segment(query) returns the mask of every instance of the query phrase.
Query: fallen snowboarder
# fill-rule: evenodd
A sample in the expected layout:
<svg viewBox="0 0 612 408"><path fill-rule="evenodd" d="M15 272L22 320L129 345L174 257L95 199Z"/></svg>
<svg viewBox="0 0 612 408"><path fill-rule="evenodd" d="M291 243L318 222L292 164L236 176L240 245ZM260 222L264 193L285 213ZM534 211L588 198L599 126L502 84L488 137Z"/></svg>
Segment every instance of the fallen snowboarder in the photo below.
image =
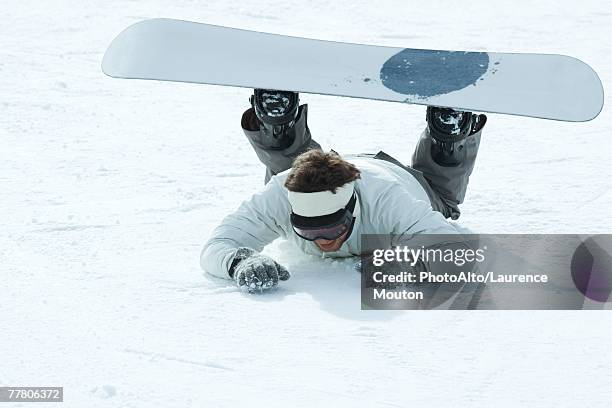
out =
<svg viewBox="0 0 612 408"><path fill-rule="evenodd" d="M279 281L290 279L287 269L260 251L279 236L294 242L303 252L320 256L349 257L362 255L360 235L365 234L389 234L408 239L415 234L457 234L457 230L446 218L456 220L460 214L458 206L463 200L479 147L481 132L487 120L485 115L434 107L427 107L427 125L418 142L409 168L384 152L341 157L335 152L323 152L312 138L307 125L307 105L299 105L298 93L256 89L251 99L251 107L243 113L241 125L259 158L266 167L265 188L244 202L215 229L201 254L201 266L205 271L218 277L234 279L239 287L250 292L260 292L277 286Z"/></svg>

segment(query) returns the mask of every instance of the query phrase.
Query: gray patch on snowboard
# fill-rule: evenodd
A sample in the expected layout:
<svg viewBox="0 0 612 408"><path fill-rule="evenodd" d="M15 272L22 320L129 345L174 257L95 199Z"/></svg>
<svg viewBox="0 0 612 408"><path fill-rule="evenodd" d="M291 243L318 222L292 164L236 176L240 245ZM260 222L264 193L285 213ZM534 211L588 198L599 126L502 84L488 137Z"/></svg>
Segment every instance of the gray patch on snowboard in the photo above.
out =
<svg viewBox="0 0 612 408"><path fill-rule="evenodd" d="M380 72L380 77L385 87L402 94L413 95L424 98L456 91L475 84L487 71L489 64L489 57L487 53L479 52L445 51L439 51L412 49L404 49L390 58L384 63Z"/></svg>

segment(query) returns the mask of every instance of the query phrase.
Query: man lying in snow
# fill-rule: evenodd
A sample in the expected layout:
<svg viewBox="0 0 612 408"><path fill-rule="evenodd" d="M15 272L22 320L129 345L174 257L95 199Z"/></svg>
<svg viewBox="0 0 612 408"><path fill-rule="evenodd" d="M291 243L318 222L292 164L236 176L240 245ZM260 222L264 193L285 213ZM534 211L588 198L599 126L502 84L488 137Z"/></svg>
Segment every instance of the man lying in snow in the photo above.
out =
<svg viewBox="0 0 612 408"><path fill-rule="evenodd" d="M256 89L251 99L252 106L243 115L241 125L246 135L266 169L266 187L244 202L217 227L203 249L200 260L202 268L210 274L235 280L239 287L250 292L259 292L275 287L279 281L290 279L287 269L259 251L279 236L292 241L304 252L318 256L347 257L362 255L360 234L387 234L408 239L418 233L457 234L457 229L444 218L457 219L460 214L458 206L463 200L479 147L481 132L487 116L433 107L427 107L427 125L417 144L410 168L383 152L341 157L335 152L323 152L311 136L307 123L307 105L299 105L298 93Z"/></svg>

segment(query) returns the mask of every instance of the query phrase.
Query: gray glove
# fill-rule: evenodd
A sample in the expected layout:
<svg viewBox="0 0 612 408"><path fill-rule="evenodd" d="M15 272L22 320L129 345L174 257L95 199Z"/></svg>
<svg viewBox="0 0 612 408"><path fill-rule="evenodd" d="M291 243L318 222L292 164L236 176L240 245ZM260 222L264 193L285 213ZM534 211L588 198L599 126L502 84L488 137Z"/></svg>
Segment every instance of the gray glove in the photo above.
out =
<svg viewBox="0 0 612 408"><path fill-rule="evenodd" d="M230 274L234 279L239 288L250 293L261 292L277 286L279 280L285 281L289 279L290 275L287 269L269 257L261 254L249 248L242 247L238 249L229 271Z"/></svg>

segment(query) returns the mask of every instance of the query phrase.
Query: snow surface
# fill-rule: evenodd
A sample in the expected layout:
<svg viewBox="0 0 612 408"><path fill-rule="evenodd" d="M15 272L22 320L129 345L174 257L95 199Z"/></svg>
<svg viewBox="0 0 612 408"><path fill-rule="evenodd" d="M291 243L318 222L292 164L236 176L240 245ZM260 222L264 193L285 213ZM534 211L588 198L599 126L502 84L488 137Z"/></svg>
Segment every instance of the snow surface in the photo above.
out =
<svg viewBox="0 0 612 408"><path fill-rule="evenodd" d="M322 260L299 254L285 242L276 242L266 251L288 267L294 275L275 292L262 296L244 295L229 282L204 276L197 265L201 245L223 216L263 184L264 171L240 130L240 115L248 105L249 90L186 84L111 79L101 74L100 63L105 47L125 26L145 18L167 17L323 39L410 47L569 54L588 62L599 74L607 91L612 79L611 13L604 1L484 2L433 1L416 5L401 1L242 1L43 1L4 2L0 28L0 274L0 385L65 387L64 407L234 407L244 404L269 407L357 406L372 407L609 406L612 395L612 317L608 312L458 311L432 312L360 311L359 278L349 261ZM541 233L612 233L612 158L610 98L607 94L603 113L591 123L565 123L490 114L460 224L480 232ZM318 142L341 153L384 150L407 162L425 117L424 107L302 94L302 101L310 104L309 126Z"/></svg>

